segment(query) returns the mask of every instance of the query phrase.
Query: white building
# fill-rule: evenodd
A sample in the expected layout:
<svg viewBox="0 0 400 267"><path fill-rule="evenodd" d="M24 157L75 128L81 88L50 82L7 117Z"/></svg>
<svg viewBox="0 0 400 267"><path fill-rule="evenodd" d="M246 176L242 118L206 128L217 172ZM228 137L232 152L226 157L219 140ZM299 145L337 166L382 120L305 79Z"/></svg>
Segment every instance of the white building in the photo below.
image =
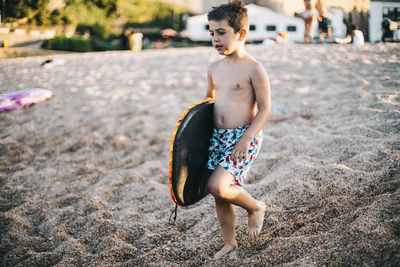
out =
<svg viewBox="0 0 400 267"><path fill-rule="evenodd" d="M371 0L370 6L369 29L369 37L372 42L381 40L382 34L382 28L381 24L384 19L388 18L394 21L400 22L400 1L392 0Z"/></svg>
<svg viewBox="0 0 400 267"><path fill-rule="evenodd" d="M287 16L269 9L252 4L245 6L248 10L248 16L250 28L247 41L260 41L269 38L276 37L277 33L286 32L289 36L289 40L294 41L303 41L304 29L304 21L300 18ZM189 38L195 41L206 41L210 40L209 27L208 25L207 14L202 14L188 18L186 33Z"/></svg>

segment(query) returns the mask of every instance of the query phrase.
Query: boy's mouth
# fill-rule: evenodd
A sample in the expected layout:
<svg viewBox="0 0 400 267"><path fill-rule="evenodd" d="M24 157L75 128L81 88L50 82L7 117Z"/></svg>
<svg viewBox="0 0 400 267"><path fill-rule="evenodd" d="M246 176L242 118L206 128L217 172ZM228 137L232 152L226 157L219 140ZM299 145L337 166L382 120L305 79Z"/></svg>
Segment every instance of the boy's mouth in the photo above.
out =
<svg viewBox="0 0 400 267"><path fill-rule="evenodd" d="M220 50L223 48L223 45L219 44L216 44L215 47L215 49Z"/></svg>

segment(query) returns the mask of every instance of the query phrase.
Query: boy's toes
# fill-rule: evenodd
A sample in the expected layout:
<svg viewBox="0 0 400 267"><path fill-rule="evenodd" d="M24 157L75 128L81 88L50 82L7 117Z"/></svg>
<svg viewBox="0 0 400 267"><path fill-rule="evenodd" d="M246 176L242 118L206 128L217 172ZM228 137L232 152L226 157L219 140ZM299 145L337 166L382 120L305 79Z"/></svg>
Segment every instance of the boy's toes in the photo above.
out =
<svg viewBox="0 0 400 267"><path fill-rule="evenodd" d="M260 201L258 201L258 203L260 206L261 207L260 210L248 216L248 227L247 231L249 236L251 239L255 239L260 233L263 225L263 223L266 207L264 203Z"/></svg>

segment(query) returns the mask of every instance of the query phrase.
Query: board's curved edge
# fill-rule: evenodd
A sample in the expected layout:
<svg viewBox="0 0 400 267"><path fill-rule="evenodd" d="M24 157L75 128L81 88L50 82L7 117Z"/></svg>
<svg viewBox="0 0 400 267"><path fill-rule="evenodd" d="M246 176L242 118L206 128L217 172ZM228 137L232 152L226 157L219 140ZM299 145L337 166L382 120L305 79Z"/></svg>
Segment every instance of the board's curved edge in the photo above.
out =
<svg viewBox="0 0 400 267"><path fill-rule="evenodd" d="M171 139L170 150L169 172L169 184L171 196L173 200L176 204L181 205L177 200L174 193L172 182L172 175L173 169L172 171L173 157L173 148L176 135L177 132L183 120L189 111L194 107L201 104L211 102L215 100L212 98L207 98L194 104L188 107L181 115L178 120L176 125Z"/></svg>

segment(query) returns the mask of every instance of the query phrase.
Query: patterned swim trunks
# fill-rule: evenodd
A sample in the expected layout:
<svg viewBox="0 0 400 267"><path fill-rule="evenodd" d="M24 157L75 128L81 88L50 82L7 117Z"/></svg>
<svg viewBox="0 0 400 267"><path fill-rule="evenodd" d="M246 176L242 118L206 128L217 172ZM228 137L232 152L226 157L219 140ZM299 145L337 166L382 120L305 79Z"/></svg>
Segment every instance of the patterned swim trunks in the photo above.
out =
<svg viewBox="0 0 400 267"><path fill-rule="evenodd" d="M244 133L248 129L250 125L242 126L232 129L214 129L210 142L209 153L209 159L207 163L207 168L213 170L219 165L231 173L234 177L235 184L242 186L252 163L257 156L263 139L263 135L262 131L251 141L246 161L238 161L234 162L230 157L233 149L236 143Z"/></svg>

